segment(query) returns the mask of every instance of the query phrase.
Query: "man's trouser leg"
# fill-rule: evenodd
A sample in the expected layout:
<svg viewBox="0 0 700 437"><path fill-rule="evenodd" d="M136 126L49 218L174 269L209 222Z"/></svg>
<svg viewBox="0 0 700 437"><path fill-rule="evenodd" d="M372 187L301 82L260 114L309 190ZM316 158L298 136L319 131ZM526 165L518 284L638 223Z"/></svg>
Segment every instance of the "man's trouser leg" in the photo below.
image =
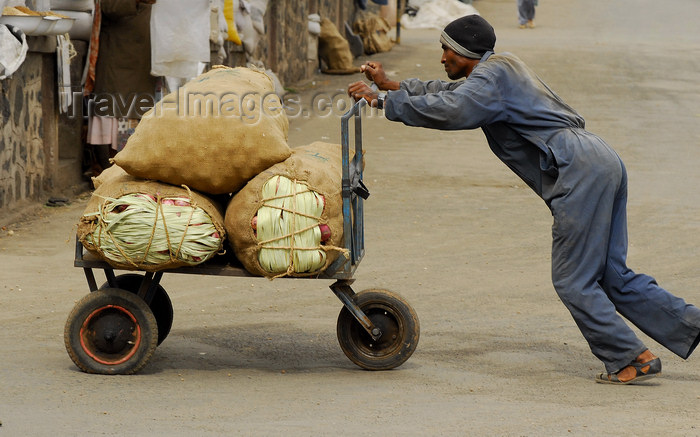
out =
<svg viewBox="0 0 700 437"><path fill-rule="evenodd" d="M687 358L697 345L700 333L700 309L688 304L684 300L673 295L659 286L654 278L643 274L637 274L626 266L626 259L628 243L627 236L626 195L626 178L623 167L624 196L617 198L613 208L611 231L605 272L601 283L611 301L615 304L617 311L647 335L682 358Z"/></svg>
<svg viewBox="0 0 700 437"><path fill-rule="evenodd" d="M570 149L571 156L567 164L559 167L559 174L553 190L550 205L554 219L552 255L552 280L559 297L569 310L591 349L592 353L604 363L607 371L611 373L617 372L635 359L646 347L618 314L615 306L601 286L607 262L613 212L615 208L624 207L626 195L626 184L623 165L616 154L601 141L597 145L579 136L577 146Z"/></svg>

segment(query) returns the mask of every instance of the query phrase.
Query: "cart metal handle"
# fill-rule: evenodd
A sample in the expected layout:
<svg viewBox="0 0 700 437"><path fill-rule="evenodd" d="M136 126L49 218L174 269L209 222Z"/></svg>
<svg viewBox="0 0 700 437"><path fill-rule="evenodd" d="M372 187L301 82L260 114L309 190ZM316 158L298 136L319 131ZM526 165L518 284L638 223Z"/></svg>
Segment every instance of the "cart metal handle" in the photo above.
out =
<svg viewBox="0 0 700 437"><path fill-rule="evenodd" d="M362 124L362 110L367 103L363 98L354 104L341 118L342 179L343 230L345 238L344 247L348 250L349 258L340 257L325 270L325 276L337 279L349 279L364 255L364 219L363 202L369 195L369 191L362 181L363 169ZM354 157L350 159L350 118L354 123Z"/></svg>
<svg viewBox="0 0 700 437"><path fill-rule="evenodd" d="M343 155L343 188L345 188L348 182L351 190L365 200L370 196L369 191L362 181L362 139L361 112L363 107L367 104L366 100L362 99L352 105L354 106L341 117L341 136ZM354 116L355 117L354 124L355 130L354 134L355 142L355 159L349 161L349 119Z"/></svg>

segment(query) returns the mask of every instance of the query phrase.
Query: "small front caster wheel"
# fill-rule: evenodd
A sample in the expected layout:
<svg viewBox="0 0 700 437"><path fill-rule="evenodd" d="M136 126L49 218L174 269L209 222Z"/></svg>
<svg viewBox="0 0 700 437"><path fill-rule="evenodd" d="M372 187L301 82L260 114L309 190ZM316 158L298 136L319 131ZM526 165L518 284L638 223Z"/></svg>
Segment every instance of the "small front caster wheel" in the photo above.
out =
<svg viewBox="0 0 700 437"><path fill-rule="evenodd" d="M339 315L337 323L337 334L341 348L348 358L362 368L369 370L388 370L399 366L407 360L416 349L419 338L419 321L417 315L409 304L398 295L386 290L373 289L360 292L352 296L355 302L381 332L381 336L376 341L370 336L347 308L343 307Z"/></svg>
<svg viewBox="0 0 700 437"><path fill-rule="evenodd" d="M67 351L72 360L84 372L102 374L132 374L144 367L156 348L158 340L158 328L156 320L148 305L135 294L121 289L108 288L92 292L78 301L68 317L64 331L64 340Z"/></svg>

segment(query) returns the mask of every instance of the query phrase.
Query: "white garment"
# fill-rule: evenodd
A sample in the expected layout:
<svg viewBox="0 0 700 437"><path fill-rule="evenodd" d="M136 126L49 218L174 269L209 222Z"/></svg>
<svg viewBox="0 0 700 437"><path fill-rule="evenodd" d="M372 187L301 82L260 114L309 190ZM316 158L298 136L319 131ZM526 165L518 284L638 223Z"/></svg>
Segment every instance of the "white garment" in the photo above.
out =
<svg viewBox="0 0 700 437"><path fill-rule="evenodd" d="M248 58L249 62L254 53L259 41L265 35L264 20L264 16L267 6L268 0L239 0L239 10L234 11L234 19L238 34L242 42Z"/></svg>
<svg viewBox="0 0 700 437"><path fill-rule="evenodd" d="M197 76L199 62L210 62L210 52L209 39L211 26L210 21L210 0L158 0L151 8L151 39L152 61L151 74L155 76L165 76L188 79Z"/></svg>
<svg viewBox="0 0 700 437"><path fill-rule="evenodd" d="M25 34L21 31L17 29L14 35L6 25L0 24L0 80L5 79L13 74L22 64L26 57L28 47Z"/></svg>
<svg viewBox="0 0 700 437"><path fill-rule="evenodd" d="M117 146L118 119L114 117L91 116L88 122L87 143L95 145L109 145L115 150Z"/></svg>

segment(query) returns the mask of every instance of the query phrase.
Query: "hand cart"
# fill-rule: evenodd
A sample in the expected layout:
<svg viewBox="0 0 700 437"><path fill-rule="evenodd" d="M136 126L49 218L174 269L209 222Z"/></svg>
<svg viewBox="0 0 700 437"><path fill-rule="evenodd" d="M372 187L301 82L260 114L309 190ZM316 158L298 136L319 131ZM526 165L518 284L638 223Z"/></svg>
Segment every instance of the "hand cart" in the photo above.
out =
<svg viewBox="0 0 700 437"><path fill-rule="evenodd" d="M160 281L164 273L174 273L248 277L252 276L236 261L223 261L216 257L202 264L153 272L116 274L110 264L85 251L81 243L77 239L74 266L83 269L91 292L77 302L67 319L64 332L64 341L69 356L83 372L105 374L134 374L147 364L156 348L165 340L172 326L173 316L172 304ZM364 99L359 101L341 118L342 172L342 191L345 244L349 257L340 257L315 279L335 279L330 288L343 304L337 322L337 337L341 348L347 357L361 368L372 370L387 370L401 365L410 357L416 348L419 337L419 320L411 306L400 296L387 290L373 289L355 293L351 287L353 274L364 255L363 201L370 195L362 182L363 163L361 112L366 103ZM354 122L355 157L350 160L349 147L350 140L349 121L352 117ZM98 287L93 269L103 270L107 281Z"/></svg>

